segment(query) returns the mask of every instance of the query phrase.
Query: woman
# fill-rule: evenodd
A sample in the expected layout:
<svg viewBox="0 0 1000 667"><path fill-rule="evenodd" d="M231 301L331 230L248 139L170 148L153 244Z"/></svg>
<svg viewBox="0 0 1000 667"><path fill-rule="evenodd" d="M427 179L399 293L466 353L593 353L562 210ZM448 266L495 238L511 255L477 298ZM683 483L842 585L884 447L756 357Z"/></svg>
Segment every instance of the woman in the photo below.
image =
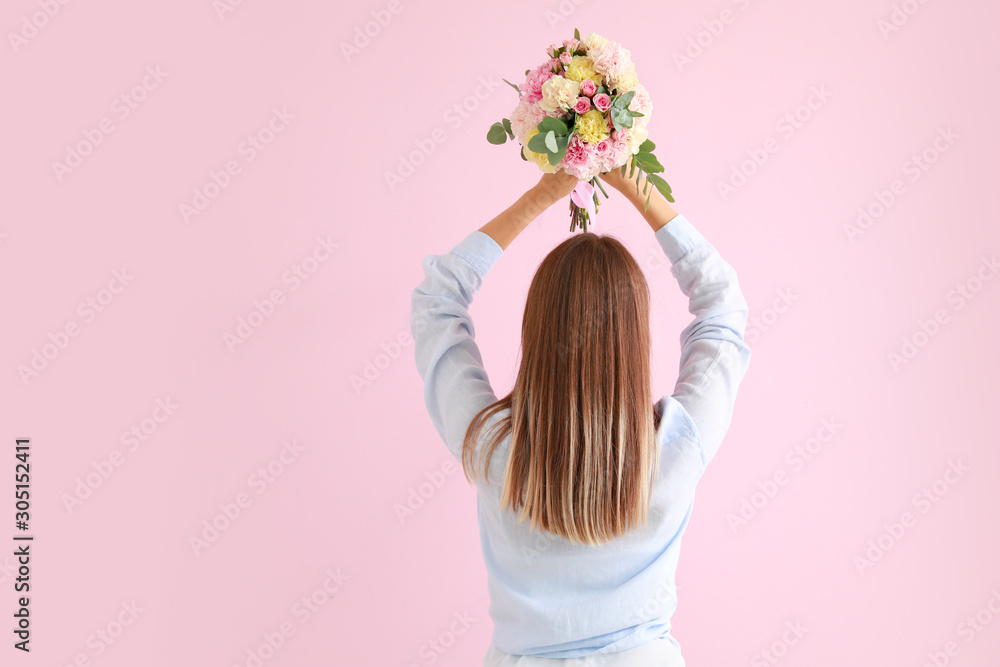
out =
<svg viewBox="0 0 1000 667"><path fill-rule="evenodd" d="M443 255L428 255L423 261L425 278L412 294L411 324L418 370L425 384L425 400L432 422L478 492L478 516L494 632L483 666L684 666L684 660L669 621L677 605L675 578L681 539L692 511L695 487L729 428L737 390L752 357L743 337L749 311L734 270L684 216L677 214L653 186L647 210L644 176L625 177L616 169L599 177L630 200L650 226L695 317L681 333L680 372L673 394L653 401L651 390L649 292L645 277L634 258L615 237L577 232L553 249L540 264L530 286L523 315L520 368L511 393L498 401L484 368L468 309L485 276L509 245L539 213L570 193L579 181L561 171L546 175L514 204Z"/></svg>

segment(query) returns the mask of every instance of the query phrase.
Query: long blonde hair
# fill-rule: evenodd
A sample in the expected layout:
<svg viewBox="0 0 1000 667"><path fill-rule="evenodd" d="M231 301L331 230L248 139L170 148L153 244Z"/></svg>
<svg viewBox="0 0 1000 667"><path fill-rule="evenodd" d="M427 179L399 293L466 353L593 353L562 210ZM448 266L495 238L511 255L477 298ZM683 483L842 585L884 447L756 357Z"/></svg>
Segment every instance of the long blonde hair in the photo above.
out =
<svg viewBox="0 0 1000 667"><path fill-rule="evenodd" d="M510 434L510 453L503 482L501 508L521 509L519 520L530 518L532 530L538 527L577 543L602 544L647 521L652 483L660 463L654 436L660 420L653 408L650 361L649 288L641 268L626 248L614 237L586 232L572 235L548 253L539 266L528 290L523 317L520 367L511 393L476 414L463 440L462 465L468 480L473 481L473 448L490 416L509 408L509 413L495 423L480 455L480 474L486 470L499 443Z"/></svg>

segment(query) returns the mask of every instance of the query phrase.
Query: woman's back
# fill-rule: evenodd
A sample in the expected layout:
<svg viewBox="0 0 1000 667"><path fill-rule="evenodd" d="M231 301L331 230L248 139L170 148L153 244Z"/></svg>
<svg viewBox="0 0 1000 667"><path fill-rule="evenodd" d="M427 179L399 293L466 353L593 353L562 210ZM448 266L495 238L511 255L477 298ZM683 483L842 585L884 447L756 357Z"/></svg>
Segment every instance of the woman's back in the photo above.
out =
<svg viewBox="0 0 1000 667"><path fill-rule="evenodd" d="M599 652L617 652L640 645L668 633L677 601L675 579L681 541L693 507L695 487L704 467L695 436L684 424L679 402L666 396L655 405L665 413L656 437L660 447L660 467L654 484L647 524L603 545L575 543L561 537L529 528L513 511L500 509L500 483L477 484L479 526L490 596L490 614L495 626L493 644L504 653L552 658L582 657ZM504 441L491 462L489 480L502 480L509 448Z"/></svg>
<svg viewBox="0 0 1000 667"><path fill-rule="evenodd" d="M677 605L675 577L683 534L692 515L696 485L718 449L731 421L737 390L750 363L751 352L743 339L748 310L734 270L684 216L675 214L662 198L645 210L641 198L632 201L648 220L695 318L680 332L680 368L674 391L649 407L658 416L654 447L636 446L635 434L590 429L584 437L561 421L554 426L576 436L570 445L541 437L549 426L531 418L542 405L569 400L535 376L516 400L496 398L483 365L468 307L504 248L482 230L471 233L449 253L424 258L425 279L414 292L411 321L418 370L425 381L425 399L432 422L456 460L477 459L492 444L486 475L475 477L482 551L487 570L494 634L486 665L531 665L531 660L513 661L511 656L590 660L579 665L611 665L638 652L659 652L667 665L684 665L678 645L670 633L670 619ZM559 526L593 525L595 511L619 517L614 506L588 506L586 494L573 493L592 481L565 472L589 468L605 483L626 466L643 466L647 452L657 455L645 523L599 545L565 538L566 532L538 530L509 506L513 481L533 495L530 515L562 522ZM570 410L570 421L589 424L604 413L592 409L590 418ZM484 434L494 426L507 425L489 438L472 438L477 420ZM644 410L631 410L637 424L650 415ZM603 404L603 410L620 411L621 402ZM511 471L527 471L528 481ZM538 346L551 343L538 335ZM587 355L601 351L588 346ZM514 451L518 466L510 465ZM568 479L573 486L559 488Z"/></svg>

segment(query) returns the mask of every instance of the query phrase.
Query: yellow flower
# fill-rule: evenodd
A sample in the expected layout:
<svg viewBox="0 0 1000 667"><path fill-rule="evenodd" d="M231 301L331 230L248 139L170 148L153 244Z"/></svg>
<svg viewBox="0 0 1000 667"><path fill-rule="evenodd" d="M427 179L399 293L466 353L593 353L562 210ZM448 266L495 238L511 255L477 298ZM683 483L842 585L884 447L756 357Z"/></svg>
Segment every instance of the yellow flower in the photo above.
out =
<svg viewBox="0 0 1000 667"><path fill-rule="evenodd" d="M537 126L527 131L523 147L524 154L528 161L536 163L543 172L552 173L558 170L558 166L549 164L548 153L538 153L531 150L527 147L533 136L539 133Z"/></svg>
<svg viewBox="0 0 1000 667"><path fill-rule="evenodd" d="M598 86L602 83L603 75L596 71L592 60L586 56L574 56L570 64L566 66L565 78L579 82L588 79L593 80Z"/></svg>
<svg viewBox="0 0 1000 667"><path fill-rule="evenodd" d="M597 143L608 137L607 121L602 113L597 109L592 109L577 118L575 125L574 131L578 134L580 139L587 143Z"/></svg>

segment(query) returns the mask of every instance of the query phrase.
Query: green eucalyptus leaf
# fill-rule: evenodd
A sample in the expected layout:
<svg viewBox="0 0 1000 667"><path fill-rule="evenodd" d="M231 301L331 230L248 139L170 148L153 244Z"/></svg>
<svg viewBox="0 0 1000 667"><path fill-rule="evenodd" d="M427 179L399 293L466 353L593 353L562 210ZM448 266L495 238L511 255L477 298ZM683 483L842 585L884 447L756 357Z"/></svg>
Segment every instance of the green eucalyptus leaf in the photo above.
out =
<svg viewBox="0 0 1000 667"><path fill-rule="evenodd" d="M545 143L545 134L537 133L528 142L527 148L532 151L538 153L543 153L548 152Z"/></svg>
<svg viewBox="0 0 1000 667"><path fill-rule="evenodd" d="M505 132L503 124L497 122L492 124L488 132L487 138L490 143L497 145L505 143L507 139L507 133Z"/></svg>
<svg viewBox="0 0 1000 667"><path fill-rule="evenodd" d="M664 171L663 167L652 153L639 152L633 156L646 173L658 173Z"/></svg>
<svg viewBox="0 0 1000 667"><path fill-rule="evenodd" d="M667 182L661 177L655 174L647 175L647 181L651 182L657 189L670 203L675 201L673 197L671 188Z"/></svg>
<svg viewBox="0 0 1000 667"><path fill-rule="evenodd" d="M655 148L655 144L651 140L647 139L639 146L639 152L648 152L646 153L652 152Z"/></svg>
<svg viewBox="0 0 1000 667"><path fill-rule="evenodd" d="M502 121L504 129L510 138L514 140L514 133L513 135L511 124L509 119L504 118Z"/></svg>
<svg viewBox="0 0 1000 667"><path fill-rule="evenodd" d="M546 116L538 125L539 132L543 133L551 131L558 136L561 135L567 134L569 129L565 122L557 118L550 116Z"/></svg>
<svg viewBox="0 0 1000 667"><path fill-rule="evenodd" d="M551 130L545 133L545 145L550 153L555 153L558 149L558 145L557 145L554 132Z"/></svg>
<svg viewBox="0 0 1000 667"><path fill-rule="evenodd" d="M559 150L553 153L549 153L549 163L552 165L557 165L563 158L567 149L568 145L568 137L564 141L559 141Z"/></svg>

